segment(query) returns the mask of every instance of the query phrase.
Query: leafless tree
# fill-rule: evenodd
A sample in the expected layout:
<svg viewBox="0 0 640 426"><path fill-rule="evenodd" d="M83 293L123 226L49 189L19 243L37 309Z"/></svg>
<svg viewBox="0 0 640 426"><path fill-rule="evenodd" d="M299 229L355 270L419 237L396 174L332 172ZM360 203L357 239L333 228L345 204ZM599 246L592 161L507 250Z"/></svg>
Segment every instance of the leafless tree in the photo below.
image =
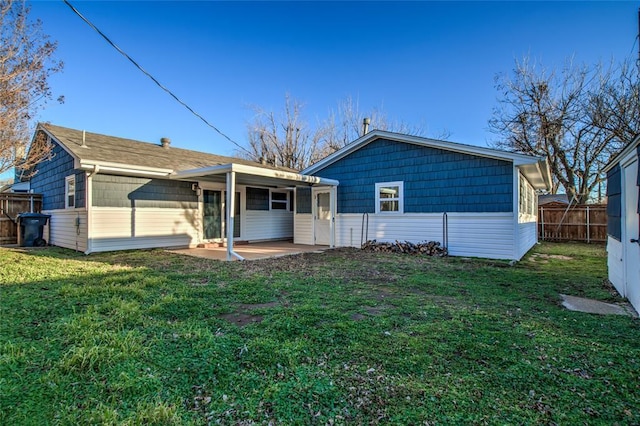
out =
<svg viewBox="0 0 640 426"><path fill-rule="evenodd" d="M396 121L389 119L384 112L382 107L375 107L366 112L360 109L359 101L349 96L338 102L336 109L331 109L327 118L321 125L322 133L323 137L319 149L322 158L338 150L362 136L364 132L363 119L369 118L369 129L374 130L374 129L420 136L425 136L427 132L423 126L419 125L414 126L402 121Z"/></svg>
<svg viewBox="0 0 640 426"><path fill-rule="evenodd" d="M303 104L299 101L291 98L287 93L285 97L285 104L283 113L277 114L272 111L266 111L259 107L254 107L254 119L248 126L248 138L249 144L248 151L252 154L243 155L251 159L297 170L301 170L310 164L309 162L318 157L317 150L318 144L321 137L319 133L312 130L302 117Z"/></svg>
<svg viewBox="0 0 640 426"><path fill-rule="evenodd" d="M574 197L580 203L586 202L603 178L602 169L610 157L637 133L640 120L640 99L638 95L638 81L635 69L626 65L605 67L601 65L593 66L575 65L571 60L560 70L547 70L526 58L517 62L511 75L497 75L496 88L502 94L489 122L489 129L501 137L494 145L499 148L547 157L553 177L552 194L563 188L570 198Z"/></svg>
<svg viewBox="0 0 640 426"><path fill-rule="evenodd" d="M40 20L32 21L28 19L30 9L24 1L12 0L0 0L0 174L15 166L26 170L50 154L50 146L44 141L36 139L32 145L30 124L36 113L53 96L47 80L50 75L62 69L62 63L55 61L52 57L56 49L56 43L49 41L48 36L42 33ZM28 151L28 158L24 158Z"/></svg>
<svg viewBox="0 0 640 426"><path fill-rule="evenodd" d="M248 152L237 152L241 156L257 161L263 161L299 170L303 169L327 156L363 135L363 118L369 118L370 122L369 128L423 136L426 132L422 126L411 126L404 122L390 121L380 108L374 108L366 113L361 111L358 102L349 97L339 102L336 109L329 110L328 119L320 120L313 126L303 119L304 104L287 94L283 112L279 114L257 107L253 107L254 117L248 125Z"/></svg>

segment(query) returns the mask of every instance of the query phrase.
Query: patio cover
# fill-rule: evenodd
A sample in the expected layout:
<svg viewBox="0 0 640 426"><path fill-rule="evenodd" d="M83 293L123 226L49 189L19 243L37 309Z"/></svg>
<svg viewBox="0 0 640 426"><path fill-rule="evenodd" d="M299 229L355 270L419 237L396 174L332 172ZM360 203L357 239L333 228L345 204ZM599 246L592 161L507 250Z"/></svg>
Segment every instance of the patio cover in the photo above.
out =
<svg viewBox="0 0 640 426"><path fill-rule="evenodd" d="M233 240L234 219L232 214L235 210L235 198L231 194L235 194L236 184L280 187L321 186L330 188L330 208L331 212L330 229L330 247L334 247L336 203L337 193L336 188L340 182L336 180L301 174L291 171L267 168L234 163L231 163L175 172L169 175L170 179L183 180L195 180L222 183L226 183L226 215L228 222L226 227L227 255L227 260L237 259L244 260L241 256L234 251Z"/></svg>

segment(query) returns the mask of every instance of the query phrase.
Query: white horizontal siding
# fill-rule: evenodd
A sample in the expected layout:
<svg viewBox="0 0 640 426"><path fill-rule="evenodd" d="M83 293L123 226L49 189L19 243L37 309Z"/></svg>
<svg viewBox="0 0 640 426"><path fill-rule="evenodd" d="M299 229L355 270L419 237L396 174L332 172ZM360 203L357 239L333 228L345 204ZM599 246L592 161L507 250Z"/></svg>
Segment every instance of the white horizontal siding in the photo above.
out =
<svg viewBox="0 0 640 426"><path fill-rule="evenodd" d="M537 242L538 231L538 227L537 222L530 222L526 223L518 223L518 259L522 258Z"/></svg>
<svg viewBox="0 0 640 426"><path fill-rule="evenodd" d="M608 235L607 244L607 249L608 257L607 255L608 277L609 281L613 284L617 291L625 298L626 294L624 282L624 266L623 256L624 247L623 243Z"/></svg>
<svg viewBox="0 0 640 426"><path fill-rule="evenodd" d="M243 240L252 241L283 239L292 239L294 234L293 223L294 221L292 212L284 210L261 211L247 210L245 214L241 232Z"/></svg>
<svg viewBox="0 0 640 426"><path fill-rule="evenodd" d="M313 233L313 218L312 214L303 214L297 213L294 217L294 244L305 244L312 245L314 244Z"/></svg>
<svg viewBox="0 0 640 426"><path fill-rule="evenodd" d="M91 212L90 252L132 249L196 245L199 240L199 231L201 227L200 211L196 209L141 208L110 208L92 207Z"/></svg>
<svg viewBox="0 0 640 426"><path fill-rule="evenodd" d="M48 227L45 227L45 238L49 244L84 252L87 250L87 213L86 209L60 209L56 210L43 211L42 213L51 215Z"/></svg>
<svg viewBox="0 0 640 426"><path fill-rule="evenodd" d="M448 213L448 247L450 255L499 259L513 259L515 251L513 217L512 213ZM419 242L424 241L436 241L443 242L443 214L405 214L401 215L379 214L369 214L368 233L364 230L365 238L386 242L401 241ZM362 214L338 214L336 220L336 245L360 247L362 233ZM296 226L296 232L302 232L301 226Z"/></svg>

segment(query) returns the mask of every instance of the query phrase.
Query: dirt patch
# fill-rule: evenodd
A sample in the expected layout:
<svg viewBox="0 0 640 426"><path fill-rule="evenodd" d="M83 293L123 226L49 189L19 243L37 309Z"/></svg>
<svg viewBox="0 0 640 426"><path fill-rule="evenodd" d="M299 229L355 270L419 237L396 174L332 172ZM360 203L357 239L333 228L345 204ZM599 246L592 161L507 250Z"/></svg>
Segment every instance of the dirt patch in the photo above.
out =
<svg viewBox="0 0 640 426"><path fill-rule="evenodd" d="M239 305L236 311L230 313L218 315L218 317L226 320L240 327L243 327L250 324L259 323L263 321L263 316L250 313L254 310L259 309L276 307L280 305L280 302L275 301L271 302L256 304L243 304Z"/></svg>
<svg viewBox="0 0 640 426"><path fill-rule="evenodd" d="M259 315L254 315L246 313L236 312L231 312L233 313L219 315L218 317L226 320L240 327L243 327L247 325L252 324L259 323L263 321L263 317Z"/></svg>
<svg viewBox="0 0 640 426"><path fill-rule="evenodd" d="M538 254L537 253L530 256L529 260L533 262L536 262L538 258L543 259L544 259L542 262L550 260L548 259L563 260L573 260L573 258L568 256L560 255Z"/></svg>
<svg viewBox="0 0 640 426"><path fill-rule="evenodd" d="M362 308L366 313L366 315L361 313L356 313L352 314L350 318L355 321L360 321L372 316L377 316L381 315L384 311L394 307L395 306L389 305L379 305L375 306L363 306Z"/></svg>

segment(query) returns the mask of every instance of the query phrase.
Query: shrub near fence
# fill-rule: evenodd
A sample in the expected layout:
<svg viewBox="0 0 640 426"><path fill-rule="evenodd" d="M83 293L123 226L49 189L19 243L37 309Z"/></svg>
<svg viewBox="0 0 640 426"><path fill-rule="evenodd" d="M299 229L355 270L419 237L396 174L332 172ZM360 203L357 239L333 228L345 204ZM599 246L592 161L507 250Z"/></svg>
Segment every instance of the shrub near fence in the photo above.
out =
<svg viewBox="0 0 640 426"><path fill-rule="evenodd" d="M42 195L36 194L10 193L0 193L0 245L17 244L18 228L16 221L18 214L26 212L40 212L42 204Z"/></svg>
<svg viewBox="0 0 640 426"><path fill-rule="evenodd" d="M590 243L595 242L606 242L607 238L607 218L606 205L599 204L595 205L575 205L567 209L567 205L552 204L548 205L539 206L538 225L538 230L539 240L544 241L577 241Z"/></svg>

